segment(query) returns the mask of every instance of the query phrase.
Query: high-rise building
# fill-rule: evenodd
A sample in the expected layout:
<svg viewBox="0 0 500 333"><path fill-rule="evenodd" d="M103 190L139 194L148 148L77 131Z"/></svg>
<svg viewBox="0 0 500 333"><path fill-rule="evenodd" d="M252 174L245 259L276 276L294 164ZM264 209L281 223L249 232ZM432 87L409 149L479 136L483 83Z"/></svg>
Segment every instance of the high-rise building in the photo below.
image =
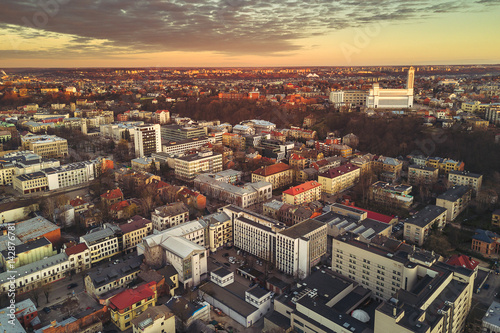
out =
<svg viewBox="0 0 500 333"><path fill-rule="evenodd" d="M161 129L159 124L154 124L150 125L144 125L136 126L135 129L134 141L135 147L135 153L137 157L142 157L151 155L153 153L161 152Z"/></svg>

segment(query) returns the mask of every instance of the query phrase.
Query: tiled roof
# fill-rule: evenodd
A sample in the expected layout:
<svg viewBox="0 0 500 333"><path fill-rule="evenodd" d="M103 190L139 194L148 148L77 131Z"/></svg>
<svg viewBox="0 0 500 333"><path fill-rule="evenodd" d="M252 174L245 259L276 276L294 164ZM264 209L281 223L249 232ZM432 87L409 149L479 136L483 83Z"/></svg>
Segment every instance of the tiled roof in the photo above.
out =
<svg viewBox="0 0 500 333"><path fill-rule="evenodd" d="M318 187L322 186L316 181L309 181L307 182L302 184L291 188L285 191L283 191L283 193L294 196L317 187Z"/></svg>
<svg viewBox="0 0 500 333"><path fill-rule="evenodd" d="M333 168L328 170L320 175L318 176L329 178L335 178L342 175L356 170L360 168L350 163L348 163L335 168Z"/></svg>
<svg viewBox="0 0 500 333"><path fill-rule="evenodd" d="M253 170L253 174L254 174L266 177L271 175L286 171L291 169L292 168L288 165L280 162L281 163L273 164L275 165L261 167L261 168L254 171Z"/></svg>
<svg viewBox="0 0 500 333"><path fill-rule="evenodd" d="M455 266L459 266L473 270L479 265L478 261L474 260L470 257L465 255L456 255L458 254L454 255L449 259L448 259L446 263Z"/></svg>
<svg viewBox="0 0 500 333"><path fill-rule="evenodd" d="M150 297L154 297L154 291L150 288L155 282L151 282L146 284L141 285L134 289L127 289L116 295L109 300L111 309L118 310L124 309L133 305L133 304Z"/></svg>
<svg viewBox="0 0 500 333"><path fill-rule="evenodd" d="M111 190L106 193L102 194L101 196L102 198L110 200L122 197L123 195L122 191L118 188L117 189Z"/></svg>
<svg viewBox="0 0 500 333"><path fill-rule="evenodd" d="M88 249L87 245L85 243L81 243L79 244L65 249L65 252L69 258L70 254L71 255L75 254L80 253Z"/></svg>

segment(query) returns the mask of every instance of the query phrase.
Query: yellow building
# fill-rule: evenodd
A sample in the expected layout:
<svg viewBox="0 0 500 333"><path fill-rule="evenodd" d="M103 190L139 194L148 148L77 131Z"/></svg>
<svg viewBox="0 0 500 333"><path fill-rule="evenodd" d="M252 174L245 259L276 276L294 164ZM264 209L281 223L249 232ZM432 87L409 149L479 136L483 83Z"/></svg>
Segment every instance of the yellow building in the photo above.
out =
<svg viewBox="0 0 500 333"><path fill-rule="evenodd" d="M447 211L446 217L448 221L453 221L468 205L471 200L471 187L458 185L449 189L444 193L440 195L436 198L436 206L444 207Z"/></svg>
<svg viewBox="0 0 500 333"><path fill-rule="evenodd" d="M14 172L14 167L11 163L6 164L2 164L0 160L0 186L8 185L12 184Z"/></svg>
<svg viewBox="0 0 500 333"><path fill-rule="evenodd" d="M175 324L175 316L168 307L162 304L162 305L150 307L137 317L132 320L133 329L133 333L176 333Z"/></svg>
<svg viewBox="0 0 500 333"><path fill-rule="evenodd" d="M408 182L412 185L428 184L426 185L435 184L438 180L439 174L439 170L436 168L418 165L414 164L409 166L408 171Z"/></svg>
<svg viewBox="0 0 500 333"><path fill-rule="evenodd" d="M203 221L208 224L208 229L207 231L209 248L211 252L215 252L224 246L233 241L232 222L230 217L226 213L222 212L218 212L203 217Z"/></svg>
<svg viewBox="0 0 500 333"><path fill-rule="evenodd" d="M137 317L149 308L149 307L154 306L157 300L156 283L155 282L151 282L128 289L127 289L116 295L109 300L109 308L112 322L122 331L129 329L132 325L132 320Z"/></svg>
<svg viewBox="0 0 500 333"><path fill-rule="evenodd" d="M448 175L448 180L449 186L462 185L468 186L472 188L474 194L476 194L480 191L482 184L482 175L465 171L450 171Z"/></svg>
<svg viewBox="0 0 500 333"><path fill-rule="evenodd" d="M120 224L119 226L123 234L122 238L123 250L125 253L134 251L137 244L141 242L143 238L152 233L153 228L152 221L137 215L132 218L128 223L124 224Z"/></svg>
<svg viewBox="0 0 500 333"><path fill-rule="evenodd" d="M47 176L42 171L32 173L20 175L16 177L14 177L13 182L13 189L18 192L24 194L32 193L42 191L48 190L48 181Z"/></svg>
<svg viewBox="0 0 500 333"><path fill-rule="evenodd" d="M291 188L287 190L282 192L282 201L289 204L298 205L305 203L307 203L321 199L321 184L316 181L310 181L305 183Z"/></svg>
<svg viewBox="0 0 500 333"><path fill-rule="evenodd" d="M496 226L500 226L500 209L496 209L492 214L492 225Z"/></svg>
<svg viewBox="0 0 500 333"><path fill-rule="evenodd" d="M447 174L451 171L463 171L464 169L465 164L463 162L451 160L452 159L446 159L438 157L428 157L425 163L426 166L435 168L439 169L439 173L443 174Z"/></svg>
<svg viewBox="0 0 500 333"><path fill-rule="evenodd" d="M322 192L330 194L336 194L349 188L355 185L359 179L360 175L360 168L350 163L337 167L330 169L324 173L318 176L318 181L322 187Z"/></svg>
<svg viewBox="0 0 500 333"><path fill-rule="evenodd" d="M7 271L11 271L15 270L20 267L57 254L57 251L53 249L52 243L44 237L27 243L16 245L14 251L10 252L8 251L4 251L0 252L0 261L2 265ZM13 253L15 255L12 257L9 255Z"/></svg>
<svg viewBox="0 0 500 333"><path fill-rule="evenodd" d="M289 185L293 182L293 169L288 165L281 162L270 166L265 166L252 172L252 182L256 182L265 181L271 183L273 190L279 188Z"/></svg>
<svg viewBox="0 0 500 333"><path fill-rule="evenodd" d="M25 136L21 138L22 147L26 150L30 150L44 158L63 157L68 156L68 147L67 140L53 135L33 135L29 136Z"/></svg>

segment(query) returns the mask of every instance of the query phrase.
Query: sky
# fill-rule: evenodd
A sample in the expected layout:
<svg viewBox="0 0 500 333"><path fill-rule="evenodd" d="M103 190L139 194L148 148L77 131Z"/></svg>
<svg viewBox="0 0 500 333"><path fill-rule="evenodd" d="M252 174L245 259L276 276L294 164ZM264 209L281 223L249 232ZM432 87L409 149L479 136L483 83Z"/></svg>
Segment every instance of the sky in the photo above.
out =
<svg viewBox="0 0 500 333"><path fill-rule="evenodd" d="M152 67L329 66L467 64L500 64L500 0L261 0L8 0L0 2L0 68L25 67Z"/></svg>

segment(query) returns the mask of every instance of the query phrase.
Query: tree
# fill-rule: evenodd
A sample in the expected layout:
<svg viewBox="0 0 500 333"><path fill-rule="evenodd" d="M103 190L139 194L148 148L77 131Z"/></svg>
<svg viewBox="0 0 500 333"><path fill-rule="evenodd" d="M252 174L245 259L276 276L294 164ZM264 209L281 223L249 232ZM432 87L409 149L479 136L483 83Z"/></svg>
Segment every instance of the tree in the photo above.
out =
<svg viewBox="0 0 500 333"><path fill-rule="evenodd" d="M46 299L46 303L49 303L49 297L52 291L52 286L51 284L47 284L42 287L42 291Z"/></svg>
<svg viewBox="0 0 500 333"><path fill-rule="evenodd" d="M37 307L39 306L39 295L40 297L39 290L37 289L31 289L29 292L29 294L30 298L34 301Z"/></svg>

